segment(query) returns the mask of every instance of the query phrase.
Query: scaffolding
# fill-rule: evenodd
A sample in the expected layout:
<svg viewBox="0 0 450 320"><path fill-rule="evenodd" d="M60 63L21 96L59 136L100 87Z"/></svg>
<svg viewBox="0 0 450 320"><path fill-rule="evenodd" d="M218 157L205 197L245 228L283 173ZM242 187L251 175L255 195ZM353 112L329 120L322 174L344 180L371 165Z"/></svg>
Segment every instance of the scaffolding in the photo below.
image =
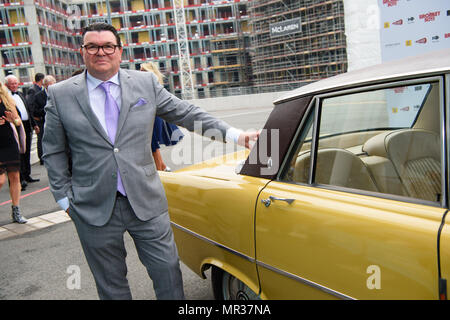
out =
<svg viewBox="0 0 450 320"><path fill-rule="evenodd" d="M27 0L23 1L3 1L0 5L0 48L2 77L11 74L17 75L22 86L31 86L36 72L40 72L54 75L58 81L68 78L74 70L80 67L82 62L81 57L78 52L79 44L79 38L67 28L69 16L66 12L67 4L57 0Z"/></svg>
<svg viewBox="0 0 450 320"><path fill-rule="evenodd" d="M179 60L181 79L182 95L183 99L194 99L194 89L192 75L189 47L187 35L186 22L184 7L184 4L182 0L172 0L173 3L175 20L177 40Z"/></svg>
<svg viewBox="0 0 450 320"><path fill-rule="evenodd" d="M7 1L3 0L0 4L0 44L2 77L11 72L22 78L24 86L31 85L34 73L41 72L54 75L58 81L70 77L73 71L84 66L79 51L81 40L81 29L92 22L107 20L108 12L105 0L16 0ZM185 59L191 64L192 82L196 97L208 97L210 90L247 85L251 68L248 53L250 38L249 15L247 11L248 0L183 0L187 45ZM182 67L180 63L182 53L178 46L175 10L171 0L109 0L111 21L118 31L123 44L122 68L138 69L141 63L150 61L156 63L165 76L165 86L172 92L181 97L182 85ZM232 52L219 52L223 46L223 40ZM36 24L28 23L31 16L35 16ZM74 14L77 19L74 29ZM25 20L26 10L30 10ZM231 58L237 62L231 63Z"/></svg>
<svg viewBox="0 0 450 320"><path fill-rule="evenodd" d="M251 14L251 24L253 29L252 44L252 61L254 81L254 86L265 87L271 87L287 83L292 89L305 84L345 72L347 68L347 61L344 19L343 0L261 0L251 2L249 10ZM299 32L282 36L271 36L270 29L271 24L282 22L291 19L300 19L302 28Z"/></svg>
<svg viewBox="0 0 450 320"><path fill-rule="evenodd" d="M155 62L165 76L165 87L174 94L182 97L183 70L190 70L190 79L195 97L207 97L243 91L246 87L256 92L290 89L346 71L347 63L343 0L182 0L185 23L183 30L186 45L180 50L173 0L109 0L111 23L117 29L123 45L121 68L138 69L143 62ZM30 85L36 71L54 75L58 81L70 77L73 71L84 66L79 50L82 41L80 29L93 22L107 20L108 14L106 0L2 0L0 4L0 53L2 76L12 73L19 77L24 86ZM291 19L301 19L301 32L278 37L270 36L270 25ZM181 65L180 61L189 62L191 66Z"/></svg>

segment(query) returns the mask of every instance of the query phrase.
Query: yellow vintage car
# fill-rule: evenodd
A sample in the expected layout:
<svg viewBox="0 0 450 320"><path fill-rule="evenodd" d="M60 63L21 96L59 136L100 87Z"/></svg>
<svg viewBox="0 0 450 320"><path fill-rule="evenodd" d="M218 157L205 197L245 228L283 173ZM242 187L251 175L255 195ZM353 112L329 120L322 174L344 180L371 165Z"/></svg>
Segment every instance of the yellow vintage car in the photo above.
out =
<svg viewBox="0 0 450 320"><path fill-rule="evenodd" d="M223 299L447 299L447 281L450 277L449 177L449 148L450 50L443 50L338 75L300 88L277 100L258 141L251 151L242 151L190 166L173 173L161 173L169 204L169 211L181 260L198 275L205 277L205 270L212 267L211 276L215 298Z"/></svg>

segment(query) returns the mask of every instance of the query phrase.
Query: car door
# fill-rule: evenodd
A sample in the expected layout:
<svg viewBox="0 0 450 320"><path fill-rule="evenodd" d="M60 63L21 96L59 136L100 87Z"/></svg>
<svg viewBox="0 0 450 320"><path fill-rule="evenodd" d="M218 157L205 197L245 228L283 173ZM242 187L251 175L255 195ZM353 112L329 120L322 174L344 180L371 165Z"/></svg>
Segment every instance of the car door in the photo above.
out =
<svg viewBox="0 0 450 320"><path fill-rule="evenodd" d="M256 259L263 298L276 299L438 299L438 278L437 234L447 205L445 194L445 155L443 146L442 77L428 78L373 86L318 96L311 105L299 128L277 177L262 190L257 201L255 226L256 242Z"/></svg>

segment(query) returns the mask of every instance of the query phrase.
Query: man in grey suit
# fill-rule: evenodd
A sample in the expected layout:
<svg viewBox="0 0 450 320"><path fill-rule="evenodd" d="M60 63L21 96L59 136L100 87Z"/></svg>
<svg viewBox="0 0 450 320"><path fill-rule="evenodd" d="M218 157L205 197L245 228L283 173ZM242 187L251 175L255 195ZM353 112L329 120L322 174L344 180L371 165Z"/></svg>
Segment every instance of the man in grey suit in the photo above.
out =
<svg viewBox="0 0 450 320"><path fill-rule="evenodd" d="M232 140L248 148L249 141L258 139L258 132L246 133L231 127L226 123L211 116L199 108L172 95L162 87L152 73L120 69L120 62L123 49L115 28L105 23L95 23L84 29L81 52L88 71L49 87L43 142L45 165L47 169L52 193L62 208L67 211L74 223L85 255L96 282L100 299L131 299L131 294L126 277L127 269L125 261L126 254L123 235L127 230L134 240L140 260L146 267L153 282L157 299L184 299L182 279L177 250L170 225L167 202L163 187L156 170L150 147L155 115L193 131L195 121L202 121L202 131L217 129L222 139ZM68 170L67 147L72 154L72 176Z"/></svg>

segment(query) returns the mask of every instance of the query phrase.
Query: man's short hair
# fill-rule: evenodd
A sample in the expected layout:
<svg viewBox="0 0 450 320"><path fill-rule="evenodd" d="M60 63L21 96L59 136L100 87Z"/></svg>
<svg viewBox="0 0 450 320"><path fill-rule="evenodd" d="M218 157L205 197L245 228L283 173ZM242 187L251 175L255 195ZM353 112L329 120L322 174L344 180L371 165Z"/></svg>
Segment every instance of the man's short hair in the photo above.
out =
<svg viewBox="0 0 450 320"><path fill-rule="evenodd" d="M35 76L35 82L38 82L45 78L45 75L42 73L36 73Z"/></svg>
<svg viewBox="0 0 450 320"><path fill-rule="evenodd" d="M87 32L94 31L100 32L101 31L109 31L113 33L120 48L121 46L122 48L120 36L118 35L117 31L114 26L111 25L103 22L97 22L89 25L84 28L83 27L82 36L84 40L84 36Z"/></svg>
<svg viewBox="0 0 450 320"><path fill-rule="evenodd" d="M18 79L15 75L11 74L10 74L6 76L5 79L5 83L8 83L10 79L18 80Z"/></svg>

